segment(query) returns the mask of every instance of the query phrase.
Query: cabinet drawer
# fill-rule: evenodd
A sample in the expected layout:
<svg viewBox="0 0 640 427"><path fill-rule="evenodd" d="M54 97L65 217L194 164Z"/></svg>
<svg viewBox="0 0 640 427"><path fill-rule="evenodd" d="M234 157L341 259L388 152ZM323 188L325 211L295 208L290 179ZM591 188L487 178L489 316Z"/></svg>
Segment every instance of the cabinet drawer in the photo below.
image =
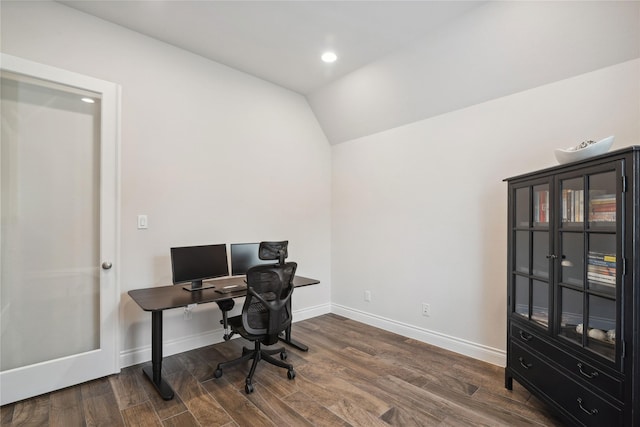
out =
<svg viewBox="0 0 640 427"><path fill-rule="evenodd" d="M580 423L586 426L623 425L622 410L600 397L594 392L581 385L559 370L548 364L522 347L513 343L509 357L510 365L513 371L556 403L558 407L562 408Z"/></svg>
<svg viewBox="0 0 640 427"><path fill-rule="evenodd" d="M534 333L515 324L511 324L511 330L512 342L516 342L525 348L531 348L552 360L563 368L568 372L572 373L582 380L587 387L596 387L619 400L623 400L623 382L608 375L578 357L571 355L542 339Z"/></svg>
<svg viewBox="0 0 640 427"><path fill-rule="evenodd" d="M511 338L524 346L530 347L540 353L553 358L552 355L554 351L553 346L543 340L537 335L535 333L521 327L514 323L511 323Z"/></svg>

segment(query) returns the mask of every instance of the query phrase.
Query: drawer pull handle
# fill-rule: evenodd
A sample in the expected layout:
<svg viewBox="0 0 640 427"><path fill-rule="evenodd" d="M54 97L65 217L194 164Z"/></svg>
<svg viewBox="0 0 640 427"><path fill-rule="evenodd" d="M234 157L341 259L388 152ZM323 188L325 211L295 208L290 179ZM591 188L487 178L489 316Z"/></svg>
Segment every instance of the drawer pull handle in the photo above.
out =
<svg viewBox="0 0 640 427"><path fill-rule="evenodd" d="M584 412L589 415L596 415L598 414L598 410L594 408L594 409L589 410L589 409L584 408L582 404L583 402L582 398L578 398L577 401L580 409Z"/></svg>
<svg viewBox="0 0 640 427"><path fill-rule="evenodd" d="M519 334L521 339L524 341L530 341L533 337L532 335L524 333L524 331L520 330Z"/></svg>
<svg viewBox="0 0 640 427"><path fill-rule="evenodd" d="M525 363L525 361L523 357L519 357L519 361L521 366L526 369L528 369L532 367L534 365L530 363L529 364Z"/></svg>
<svg viewBox="0 0 640 427"><path fill-rule="evenodd" d="M582 363L578 363L577 366L578 367L581 374L585 377L590 379L595 377L598 376L598 372L596 371L594 371L590 374L586 372L583 371L583 367Z"/></svg>

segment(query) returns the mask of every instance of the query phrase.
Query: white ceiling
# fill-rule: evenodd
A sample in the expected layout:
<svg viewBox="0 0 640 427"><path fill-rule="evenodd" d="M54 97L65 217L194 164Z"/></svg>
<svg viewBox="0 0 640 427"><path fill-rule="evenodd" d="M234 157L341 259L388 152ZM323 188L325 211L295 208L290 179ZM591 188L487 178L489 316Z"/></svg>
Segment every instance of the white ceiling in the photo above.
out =
<svg viewBox="0 0 640 427"><path fill-rule="evenodd" d="M193 1L182 0L164 1L58 1L63 4L261 78L300 93L307 94L349 73L398 50L457 18L471 9L485 3L481 1ZM326 50L334 50L339 58L335 64L325 64L320 61L320 54Z"/></svg>

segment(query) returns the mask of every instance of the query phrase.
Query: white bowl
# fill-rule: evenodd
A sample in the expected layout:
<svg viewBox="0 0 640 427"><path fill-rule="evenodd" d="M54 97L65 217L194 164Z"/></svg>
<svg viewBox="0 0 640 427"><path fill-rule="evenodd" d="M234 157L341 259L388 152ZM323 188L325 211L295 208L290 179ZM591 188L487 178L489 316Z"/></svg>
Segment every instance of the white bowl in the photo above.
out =
<svg viewBox="0 0 640 427"><path fill-rule="evenodd" d="M560 164L562 164L582 160L587 158L606 153L611 147L615 137L614 136L610 136L601 140L586 146L585 148L572 147L565 149L555 149L555 156L557 160Z"/></svg>

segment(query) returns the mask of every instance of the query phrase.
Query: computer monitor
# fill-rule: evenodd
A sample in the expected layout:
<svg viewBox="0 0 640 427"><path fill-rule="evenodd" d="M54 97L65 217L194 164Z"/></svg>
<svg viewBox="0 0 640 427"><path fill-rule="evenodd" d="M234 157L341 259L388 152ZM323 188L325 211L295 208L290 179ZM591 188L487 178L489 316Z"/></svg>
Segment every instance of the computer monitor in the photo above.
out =
<svg viewBox="0 0 640 427"><path fill-rule="evenodd" d="M191 286L185 286L184 289L191 291L195 291L214 287L214 284L203 285L203 280L219 277L229 276L226 246L226 244L215 244L211 245L180 247L175 247L170 249L171 253L171 259L174 284L179 284L187 282L191 282Z"/></svg>
<svg viewBox="0 0 640 427"><path fill-rule="evenodd" d="M240 244L230 244L231 258L231 264L232 276L245 275L249 268L257 265L266 264L275 264L274 260L261 260L259 257L259 243L244 243Z"/></svg>

